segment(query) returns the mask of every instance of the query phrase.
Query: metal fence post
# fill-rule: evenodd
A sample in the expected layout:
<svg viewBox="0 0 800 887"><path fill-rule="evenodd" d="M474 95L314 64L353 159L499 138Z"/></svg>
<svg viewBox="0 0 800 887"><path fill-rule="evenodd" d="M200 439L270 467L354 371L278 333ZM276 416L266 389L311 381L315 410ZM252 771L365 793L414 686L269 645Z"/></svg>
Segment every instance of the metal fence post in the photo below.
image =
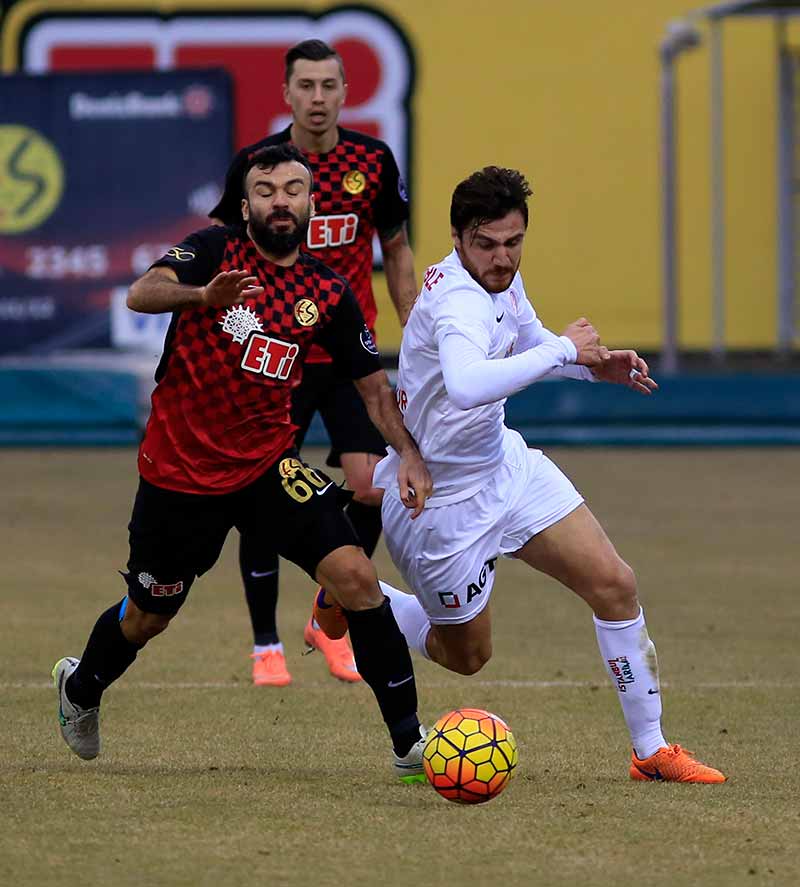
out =
<svg viewBox="0 0 800 887"><path fill-rule="evenodd" d="M795 168L794 148L795 132L795 107L794 60L786 41L786 22L781 18L776 21L776 39L778 98L778 131L777 135L778 151L777 165L778 229L778 256L777 352L783 357L788 357L793 347L795 335L795 220L794 216Z"/></svg>

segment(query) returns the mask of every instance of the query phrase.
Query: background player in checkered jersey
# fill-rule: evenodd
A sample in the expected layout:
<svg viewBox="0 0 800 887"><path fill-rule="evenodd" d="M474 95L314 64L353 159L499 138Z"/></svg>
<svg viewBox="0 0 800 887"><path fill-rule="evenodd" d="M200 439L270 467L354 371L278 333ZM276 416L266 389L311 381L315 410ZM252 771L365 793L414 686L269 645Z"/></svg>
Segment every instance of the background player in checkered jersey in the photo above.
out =
<svg viewBox="0 0 800 887"><path fill-rule="evenodd" d="M377 310L371 284L374 233L380 237L388 289L402 325L417 294L413 257L406 234L408 211L406 191L390 148L379 140L337 126L339 113L348 91L342 59L322 40L306 40L289 49L285 57L284 97L292 112L291 126L239 151L227 174L224 195L210 215L228 225L241 222L241 171L249 155L261 146L291 142L304 153L314 173L316 210L304 248L349 280L373 337ZM298 427L296 446L301 447L314 413L319 410L332 442L327 464L342 468L353 498L346 512L368 557L373 553L381 533L380 492L371 485L374 466L386 452L384 440L371 421L351 381L331 372L330 356L319 346L310 352L301 384L293 394L293 421ZM278 555L244 533L240 542L240 566L254 634L253 679L256 684L281 686L291 682L276 624L279 572ZM348 639L329 640L311 618L303 631L307 644L324 652L331 674L344 681L360 681Z"/></svg>
<svg viewBox="0 0 800 887"><path fill-rule="evenodd" d="M302 374L303 363L314 341L324 344L339 371L354 381L376 426L405 455L398 476L400 492L417 517L431 489L430 477L407 431L359 308L346 280L300 248L313 208L311 169L302 154L289 144L259 150L245 167L242 208L246 226L208 228L193 234L159 260L130 290L128 306L143 313L172 313L138 462L141 477L130 524L130 553L125 578L129 593L98 618L81 659L62 658L53 669L62 735L75 754L90 760L100 752L99 709L102 693L132 664L140 649L166 627L182 605L194 580L215 564L230 528L235 526L289 558L345 602L357 667L375 694L393 742L396 774L406 781L422 780L421 737L413 671L407 647L370 563L342 509L336 484L299 460L290 419L290 394Z"/></svg>
<svg viewBox="0 0 800 887"><path fill-rule="evenodd" d="M430 469L435 488L422 518L410 525L402 520L403 505L392 489L391 476L399 461L392 449L375 470L375 485L386 489L383 511L386 545L414 595L405 594L382 583L410 646L450 670L473 675L490 659L492 646L489 602L499 556L512 556L559 580L591 606L601 656L619 698L633 748L629 771L632 779L711 783L725 782L722 773L699 762L678 745L669 745L662 734L660 689L656 656L637 596L636 579L570 481L540 450L529 449L521 436L504 425L504 398L549 375L622 384L645 395L657 388L644 361L632 350L607 351L591 324L581 317L558 336L543 327L526 295L519 268L528 220L529 185L519 171L487 166L458 184L451 202L453 252L425 273L422 290L405 328L400 354L398 394L406 425ZM332 609L318 616L335 635L337 623Z"/></svg>

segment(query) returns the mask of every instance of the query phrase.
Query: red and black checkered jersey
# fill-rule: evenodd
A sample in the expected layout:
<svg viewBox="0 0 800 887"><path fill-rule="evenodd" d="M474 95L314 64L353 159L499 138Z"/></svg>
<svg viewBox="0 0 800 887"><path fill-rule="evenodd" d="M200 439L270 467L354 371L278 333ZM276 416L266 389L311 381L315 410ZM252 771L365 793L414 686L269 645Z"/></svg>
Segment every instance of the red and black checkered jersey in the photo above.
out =
<svg viewBox="0 0 800 887"><path fill-rule="evenodd" d="M392 232L408 219L407 193L392 152L384 142L355 131L339 128L339 141L330 152L319 154L303 152L313 171L316 214L310 223L305 249L346 278L355 294L370 330L374 335L377 312L371 281L374 233ZM224 195L209 215L228 224L241 222L242 177L248 158L259 148L291 141L290 127L240 150L227 172ZM314 348L309 356L309 363L331 360L322 350Z"/></svg>
<svg viewBox="0 0 800 887"><path fill-rule="evenodd" d="M296 427L290 421L290 391L300 383L303 363L315 339L331 354L338 371L354 380L381 369L376 347L347 281L312 256L302 253L292 266L275 265L260 254L241 225L228 227L214 226L192 234L153 265L171 267L181 283L204 286L221 271L246 270L257 277L265 293L230 308L194 307L174 312L157 372L151 414L139 452L139 471L146 480L162 488L191 493L227 493L243 487L262 474L293 442Z"/></svg>

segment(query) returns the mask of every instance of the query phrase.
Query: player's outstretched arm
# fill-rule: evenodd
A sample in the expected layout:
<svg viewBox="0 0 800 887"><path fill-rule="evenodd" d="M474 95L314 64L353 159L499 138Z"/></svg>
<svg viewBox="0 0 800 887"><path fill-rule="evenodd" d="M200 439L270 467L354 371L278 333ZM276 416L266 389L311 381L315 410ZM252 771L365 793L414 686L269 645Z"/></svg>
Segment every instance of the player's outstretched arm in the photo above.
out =
<svg viewBox="0 0 800 887"><path fill-rule="evenodd" d="M466 335L451 328L439 344L439 355L445 387L450 401L459 409L466 410L492 403L510 396L569 363L579 363L587 367L606 358L607 349L599 344L599 337L588 322L582 319L572 326L560 337L550 334L540 338L536 344L519 354L497 359L489 359L485 348Z"/></svg>
<svg viewBox="0 0 800 887"><path fill-rule="evenodd" d="M413 439L405 427L394 393L389 384L385 371L381 370L353 380L367 408L371 420L387 442L399 455L401 460L398 475L400 498L407 507L413 510L411 517L416 518L422 512L425 502L433 490L432 480Z"/></svg>
<svg viewBox="0 0 800 887"><path fill-rule="evenodd" d="M414 257L408 241L405 222L392 232L381 233L381 244L388 291L398 316L401 326L405 326L409 314L418 294L418 289L414 266Z"/></svg>
<svg viewBox="0 0 800 887"><path fill-rule="evenodd" d="M649 394L658 389L657 383L650 377L648 364L633 350L613 350L608 353L608 359L599 364L592 367L591 371L598 380L615 384L621 384L643 394Z"/></svg>
<svg viewBox="0 0 800 887"><path fill-rule="evenodd" d="M142 313L154 314L178 311L190 307L226 307L240 303L246 298L260 295L263 291L256 278L247 271L235 271L221 272L203 287L180 283L175 272L167 266L159 266L149 270L130 287L126 305L132 310Z"/></svg>

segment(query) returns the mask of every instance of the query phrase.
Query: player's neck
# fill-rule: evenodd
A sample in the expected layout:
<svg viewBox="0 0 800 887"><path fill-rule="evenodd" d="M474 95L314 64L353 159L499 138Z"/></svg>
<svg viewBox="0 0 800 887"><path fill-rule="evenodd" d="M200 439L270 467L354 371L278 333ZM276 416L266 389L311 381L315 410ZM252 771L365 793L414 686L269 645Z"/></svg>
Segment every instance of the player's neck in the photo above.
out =
<svg viewBox="0 0 800 887"><path fill-rule="evenodd" d="M304 152L315 154L320 154L329 152L336 146L339 136L337 125L321 134L313 133L298 125L296 121L290 127L290 135L292 143Z"/></svg>

